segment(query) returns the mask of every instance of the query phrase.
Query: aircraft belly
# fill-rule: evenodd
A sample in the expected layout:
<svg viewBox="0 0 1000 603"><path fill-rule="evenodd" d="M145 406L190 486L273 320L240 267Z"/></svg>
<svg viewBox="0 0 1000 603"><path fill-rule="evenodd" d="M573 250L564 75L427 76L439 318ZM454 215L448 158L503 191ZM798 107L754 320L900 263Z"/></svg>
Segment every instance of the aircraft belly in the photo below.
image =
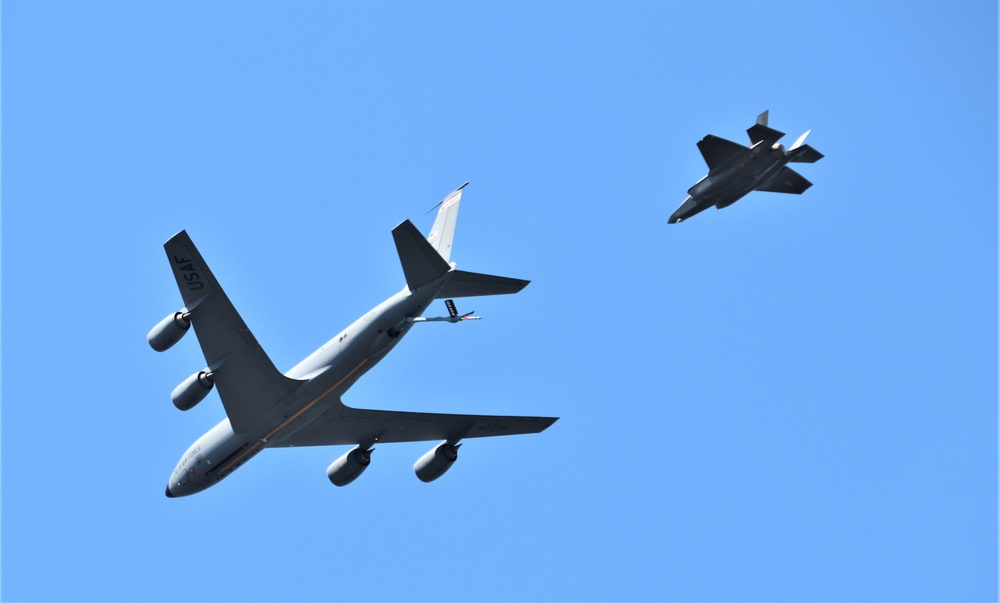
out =
<svg viewBox="0 0 1000 603"><path fill-rule="evenodd" d="M727 191L727 194L718 198L715 205L719 209L727 207L735 203L751 192L753 189L753 185L748 186L743 186Z"/></svg>
<svg viewBox="0 0 1000 603"><path fill-rule="evenodd" d="M710 206L720 203L731 203L754 188L755 177L745 166L741 165L735 168L706 177L689 190L690 195L705 202Z"/></svg>
<svg viewBox="0 0 1000 603"><path fill-rule="evenodd" d="M763 170L758 173L755 179L755 189L764 185L775 178L779 174L780 174L785 162L778 161L774 161Z"/></svg>
<svg viewBox="0 0 1000 603"><path fill-rule="evenodd" d="M412 293L406 290L390 298L356 321L339 336L324 346L327 352L314 354L309 365L295 368L300 372L324 364L327 368L313 371L316 375L295 392L295 401L284 407L274 428L265 436L269 442L280 442L288 439L295 433L332 409L342 407L340 400L344 393L397 345L413 326L406 323L406 316L421 314L434 298L437 289L429 288Z"/></svg>
<svg viewBox="0 0 1000 603"><path fill-rule="evenodd" d="M712 187L715 181L707 175L706 175L688 190L688 195L697 197L705 195Z"/></svg>
<svg viewBox="0 0 1000 603"><path fill-rule="evenodd" d="M332 361L330 368L313 379L296 393L296 400L282 411L280 421L270 433L265 435L268 440L280 441L287 438L326 412L333 406L337 406L342 395L382 359L385 355L404 335L403 330L390 342L381 341L379 337L358 337L350 344L344 346Z"/></svg>

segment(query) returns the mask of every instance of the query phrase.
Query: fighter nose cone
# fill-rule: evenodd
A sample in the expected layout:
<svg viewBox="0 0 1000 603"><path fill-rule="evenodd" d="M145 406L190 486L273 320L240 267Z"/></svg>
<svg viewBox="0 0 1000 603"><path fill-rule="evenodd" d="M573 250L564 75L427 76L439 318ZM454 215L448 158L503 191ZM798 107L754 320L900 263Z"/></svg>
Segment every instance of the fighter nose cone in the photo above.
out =
<svg viewBox="0 0 1000 603"><path fill-rule="evenodd" d="M166 488L166 497L170 498L174 498L175 497L170 490L169 485Z"/></svg>

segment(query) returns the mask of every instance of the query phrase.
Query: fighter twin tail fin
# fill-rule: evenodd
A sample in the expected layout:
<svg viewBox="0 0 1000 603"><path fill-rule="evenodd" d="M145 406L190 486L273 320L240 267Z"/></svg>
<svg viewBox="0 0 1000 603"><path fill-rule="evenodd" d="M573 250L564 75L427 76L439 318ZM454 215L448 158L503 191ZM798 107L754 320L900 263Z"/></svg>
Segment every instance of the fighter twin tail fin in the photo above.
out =
<svg viewBox="0 0 1000 603"><path fill-rule="evenodd" d="M449 262L456 222L462 192L468 181L443 199L429 237L425 239L409 219L396 227L392 232L408 288L412 291L431 283L446 275L450 275L437 295L437 299L446 298L480 296L518 293L531 281L457 270Z"/></svg>
<svg viewBox="0 0 1000 603"><path fill-rule="evenodd" d="M776 142L786 134L768 127L768 116L769 110L766 110L758 116L756 124L747 130L747 132L751 140L751 146L763 141Z"/></svg>

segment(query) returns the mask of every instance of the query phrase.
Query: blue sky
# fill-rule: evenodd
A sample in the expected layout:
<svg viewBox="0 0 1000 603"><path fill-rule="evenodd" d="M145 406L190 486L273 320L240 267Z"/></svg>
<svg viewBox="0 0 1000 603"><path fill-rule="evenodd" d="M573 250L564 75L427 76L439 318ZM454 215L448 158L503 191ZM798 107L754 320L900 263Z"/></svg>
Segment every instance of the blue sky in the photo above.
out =
<svg viewBox="0 0 1000 603"><path fill-rule="evenodd" d="M2 6L2 598L27 601L410 600L970 601L997 598L997 8L995 2L865 2L392 3L4 2ZM545 434L469 442L451 472L427 486L410 469L428 444L381 446L366 474L345 489L332 487L323 471L345 448L268 450L218 486L185 500L164 498L166 479L187 446L225 416L216 394L185 414L170 405L170 389L204 363L193 337L159 355L144 342L147 329L181 305L161 245L186 228L275 365L284 371L404 284L389 230L408 217L426 232L434 217L423 212L468 179L452 257L461 268L533 280L519 295L461 301L485 319L474 324L421 326L344 397L354 407L561 416ZM810 143L827 157L799 171L815 185L801 197L754 192L732 207L668 226L665 221L706 169L695 144L708 133L746 143L745 131L763 109L790 140L811 128Z"/></svg>

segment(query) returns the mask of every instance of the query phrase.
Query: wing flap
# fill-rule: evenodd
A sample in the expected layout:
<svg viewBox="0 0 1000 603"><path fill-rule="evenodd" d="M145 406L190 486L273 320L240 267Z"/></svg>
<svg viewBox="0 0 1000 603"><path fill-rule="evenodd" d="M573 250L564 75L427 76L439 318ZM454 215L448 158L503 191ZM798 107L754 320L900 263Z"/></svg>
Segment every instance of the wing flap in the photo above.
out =
<svg viewBox="0 0 1000 603"><path fill-rule="evenodd" d="M191 313L191 321L206 360L206 365L213 370L217 389L234 431L244 431L300 383L286 377L277 370L224 292L186 231L181 231L163 245L186 307Z"/></svg>
<svg viewBox="0 0 1000 603"><path fill-rule="evenodd" d="M749 156L750 150L746 147L734 142L721 138L712 135L708 135L698 142L697 145L710 171L717 167L741 157Z"/></svg>
<svg viewBox="0 0 1000 603"><path fill-rule="evenodd" d="M446 414L356 409L339 403L301 429L285 437L278 436L269 446L289 447L340 445L354 445L364 442L391 443L448 440L454 442L469 438L538 433L552 425L558 418L543 417Z"/></svg>

